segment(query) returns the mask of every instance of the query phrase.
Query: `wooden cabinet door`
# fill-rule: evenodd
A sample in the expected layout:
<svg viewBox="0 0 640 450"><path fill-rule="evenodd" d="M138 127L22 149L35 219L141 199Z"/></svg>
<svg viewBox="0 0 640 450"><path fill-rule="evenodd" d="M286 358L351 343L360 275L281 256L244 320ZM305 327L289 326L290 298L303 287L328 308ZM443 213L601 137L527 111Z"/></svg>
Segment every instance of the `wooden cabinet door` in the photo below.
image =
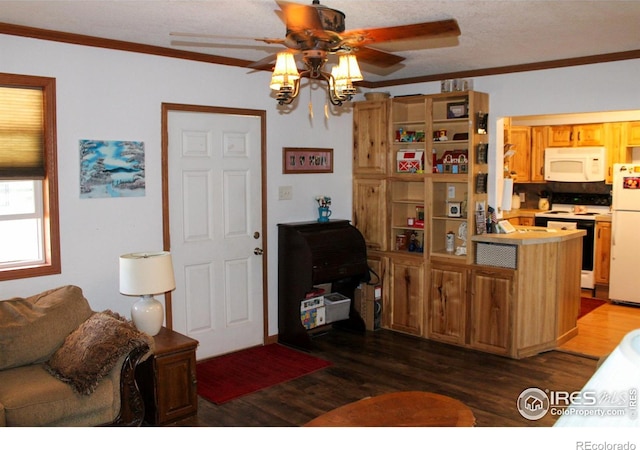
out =
<svg viewBox="0 0 640 450"><path fill-rule="evenodd" d="M574 137L577 146L599 146L604 145L604 128L603 124L585 124L585 125L574 126Z"/></svg>
<svg viewBox="0 0 640 450"><path fill-rule="evenodd" d="M534 217L520 217L519 220L519 224L523 226L533 226L535 225L535 221Z"/></svg>
<svg viewBox="0 0 640 450"><path fill-rule="evenodd" d="M388 260L390 264L388 277L390 301L390 329L407 333L417 336L421 336L423 332L424 275L424 266L421 260L414 258L408 258L394 256Z"/></svg>
<svg viewBox="0 0 640 450"><path fill-rule="evenodd" d="M353 225L361 232L365 239L368 248L376 250L386 250L386 223L387 217L386 184L385 180L376 178L354 178L353 183Z"/></svg>
<svg viewBox="0 0 640 450"><path fill-rule="evenodd" d="M472 271L472 286L470 318L471 322L470 339L470 346L477 349L494 353L508 355L511 350L510 337L515 331L511 328L511 305L513 293L513 272L479 269Z"/></svg>
<svg viewBox="0 0 640 450"><path fill-rule="evenodd" d="M640 146L640 121L636 121L632 122L627 122L627 146Z"/></svg>
<svg viewBox="0 0 640 450"><path fill-rule="evenodd" d="M584 124L582 125L564 125L550 126L548 134L548 146L553 147L591 146L599 146L604 145L604 124Z"/></svg>
<svg viewBox="0 0 640 450"><path fill-rule="evenodd" d="M384 101L358 102L354 104L353 119L353 174L385 174L386 170L388 135L388 102Z"/></svg>
<svg viewBox="0 0 640 450"><path fill-rule="evenodd" d="M605 284L609 284L610 260L611 236L611 223L607 222L596 222L595 263L594 275L596 283Z"/></svg>
<svg viewBox="0 0 640 450"><path fill-rule="evenodd" d="M157 423L161 424L170 422L186 416L194 414L197 410L197 392L195 350L190 350L156 358L155 363L157 398Z"/></svg>
<svg viewBox="0 0 640 450"><path fill-rule="evenodd" d="M553 147L566 147L573 146L573 127L570 125L560 125L556 126L550 126L547 131L548 131L547 138L548 142L548 146Z"/></svg>
<svg viewBox="0 0 640 450"><path fill-rule="evenodd" d="M515 154L511 158L509 161L509 169L512 177L515 178L515 182L523 182L530 181L531 163L531 128L527 126L512 126L510 132L510 143L514 145Z"/></svg>
<svg viewBox="0 0 640 450"><path fill-rule="evenodd" d="M430 271L430 287L427 318L428 323L427 338L459 345L465 345L465 338L467 294L467 271L464 267L446 266L433 266Z"/></svg>
<svg viewBox="0 0 640 450"><path fill-rule="evenodd" d="M547 138L548 134L546 126L531 127L531 136L530 181L535 182L544 182L544 156L547 145Z"/></svg>

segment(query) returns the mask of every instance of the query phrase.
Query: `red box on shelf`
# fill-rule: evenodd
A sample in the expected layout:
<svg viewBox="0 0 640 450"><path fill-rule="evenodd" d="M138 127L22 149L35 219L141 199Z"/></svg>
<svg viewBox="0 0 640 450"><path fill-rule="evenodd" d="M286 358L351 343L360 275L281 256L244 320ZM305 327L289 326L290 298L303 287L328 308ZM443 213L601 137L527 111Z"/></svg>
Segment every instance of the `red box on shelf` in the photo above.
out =
<svg viewBox="0 0 640 450"><path fill-rule="evenodd" d="M397 172L407 173L411 173L418 172L423 170L424 162L424 152L420 151L397 151Z"/></svg>

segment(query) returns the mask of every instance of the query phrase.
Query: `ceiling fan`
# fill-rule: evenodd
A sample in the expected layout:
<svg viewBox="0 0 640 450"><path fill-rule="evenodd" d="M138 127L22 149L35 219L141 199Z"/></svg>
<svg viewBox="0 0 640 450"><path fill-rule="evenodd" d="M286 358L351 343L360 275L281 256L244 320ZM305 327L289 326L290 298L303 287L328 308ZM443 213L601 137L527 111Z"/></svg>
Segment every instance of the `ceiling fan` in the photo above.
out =
<svg viewBox="0 0 640 450"><path fill-rule="evenodd" d="M371 45L406 39L454 37L460 35L460 30L455 19L379 28L345 30L345 14L340 11L321 5L319 0L314 0L310 6L281 0L275 0L281 11L276 11L286 26L285 38L249 38L256 41L283 46L287 48L277 55L273 54L251 64L251 68L271 70L277 57L274 77L278 71L279 61L287 55L289 65L294 64L293 55L300 54L307 69L297 75L287 71L284 82L278 78L279 83L275 83L279 91L278 101L282 104L289 104L296 95L300 77L306 77L326 80L333 94L338 94L336 87L341 91L338 99L332 104L339 104L346 99L350 100L355 90L351 84L343 86L341 75L328 74L322 70L330 54L347 57L352 54L359 60L378 67L386 68L398 64L406 58L370 47ZM170 33L174 36L214 38L222 38L223 36L208 35L191 33ZM350 82L363 79L355 62L356 76L349 76L346 57L342 70L346 70ZM174 42L174 45L190 45L186 42ZM355 58L350 56L349 60L353 62ZM192 45L207 46L201 43ZM337 76L339 80L331 80Z"/></svg>

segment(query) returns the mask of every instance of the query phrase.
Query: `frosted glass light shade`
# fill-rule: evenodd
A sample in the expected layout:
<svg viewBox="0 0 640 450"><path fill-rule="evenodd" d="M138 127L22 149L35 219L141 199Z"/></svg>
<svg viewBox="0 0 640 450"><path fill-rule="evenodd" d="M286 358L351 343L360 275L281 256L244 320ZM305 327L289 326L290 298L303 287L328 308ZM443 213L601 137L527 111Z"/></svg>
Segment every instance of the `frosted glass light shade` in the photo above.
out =
<svg viewBox="0 0 640 450"><path fill-rule="evenodd" d="M279 90L284 86L292 87L296 81L300 78L299 74L293 54L286 52L279 52L277 56L276 64L273 72L270 87L273 90Z"/></svg>
<svg viewBox="0 0 640 450"><path fill-rule="evenodd" d="M363 77L358 64L356 56L352 54L346 55L341 55L339 59L339 66L341 66L340 72L342 73L344 77L352 82L357 81L362 81Z"/></svg>
<svg viewBox="0 0 640 450"><path fill-rule="evenodd" d="M175 281L171 256L169 252L145 252L127 254L120 256L120 293L127 295L139 295L143 297L132 306L132 319L137 329L155 337L160 330L164 319L162 304L152 296L175 289Z"/></svg>

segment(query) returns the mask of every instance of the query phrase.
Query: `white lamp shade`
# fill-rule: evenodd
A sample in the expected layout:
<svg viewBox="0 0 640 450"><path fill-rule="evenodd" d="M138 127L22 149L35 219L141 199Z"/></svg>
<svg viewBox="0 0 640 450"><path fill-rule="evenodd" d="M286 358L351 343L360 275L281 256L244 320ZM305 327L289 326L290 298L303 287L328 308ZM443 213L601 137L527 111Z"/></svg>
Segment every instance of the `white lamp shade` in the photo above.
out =
<svg viewBox="0 0 640 450"><path fill-rule="evenodd" d="M120 293L127 295L153 295L167 292L175 289L175 281L171 256L170 252L161 251L163 252L153 252L131 253L120 256Z"/></svg>

